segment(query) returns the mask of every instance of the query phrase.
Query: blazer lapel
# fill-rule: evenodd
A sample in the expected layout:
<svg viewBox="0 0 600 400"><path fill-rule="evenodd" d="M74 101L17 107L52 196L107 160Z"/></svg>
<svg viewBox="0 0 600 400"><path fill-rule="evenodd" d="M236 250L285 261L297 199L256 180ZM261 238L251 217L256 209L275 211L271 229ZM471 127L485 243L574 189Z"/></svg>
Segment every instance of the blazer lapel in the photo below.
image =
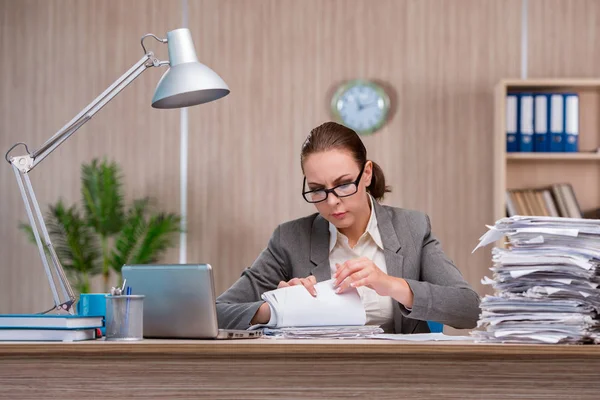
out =
<svg viewBox="0 0 600 400"><path fill-rule="evenodd" d="M330 265L329 260L329 226L327 220L320 215L317 215L313 222L310 240L310 261L314 266L311 270L311 274L316 277L317 282L325 281L331 279Z"/></svg>
<svg viewBox="0 0 600 400"><path fill-rule="evenodd" d="M399 252L402 246L393 225L390 213L375 200L373 202L376 213L378 226L384 248L384 254L388 275L396 277L403 277L403 257ZM402 332L403 318L398 305L394 305L394 331L398 333ZM393 304L399 304L395 302Z"/></svg>
<svg viewBox="0 0 600 400"><path fill-rule="evenodd" d="M388 211L375 200L373 200L377 222L384 249L384 253L388 275L396 277L403 277L403 257L399 252L402 247L397 234L392 223L391 218Z"/></svg>

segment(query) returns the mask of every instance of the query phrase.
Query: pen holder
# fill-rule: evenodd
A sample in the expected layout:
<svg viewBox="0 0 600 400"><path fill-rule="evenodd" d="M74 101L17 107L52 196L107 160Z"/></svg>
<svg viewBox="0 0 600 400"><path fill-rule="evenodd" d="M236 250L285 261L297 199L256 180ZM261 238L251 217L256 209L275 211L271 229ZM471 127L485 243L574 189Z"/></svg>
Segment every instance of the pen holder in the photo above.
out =
<svg viewBox="0 0 600 400"><path fill-rule="evenodd" d="M106 295L106 340L111 341L135 341L143 339L143 305L144 295Z"/></svg>

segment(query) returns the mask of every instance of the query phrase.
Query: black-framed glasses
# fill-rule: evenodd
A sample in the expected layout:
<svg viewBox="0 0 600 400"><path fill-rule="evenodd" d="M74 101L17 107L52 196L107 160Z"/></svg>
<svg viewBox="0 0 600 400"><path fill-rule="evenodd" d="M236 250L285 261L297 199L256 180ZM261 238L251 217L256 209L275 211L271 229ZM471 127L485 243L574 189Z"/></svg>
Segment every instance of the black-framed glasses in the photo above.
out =
<svg viewBox="0 0 600 400"><path fill-rule="evenodd" d="M304 177L303 184L303 190L302 194L305 200L310 203L318 203L324 201L328 198L329 193L332 193L339 198L351 196L357 192L359 183L363 174L366 163L365 163L362 168L356 180L352 182L348 183L344 183L336 186L330 189L319 189L308 191L304 191L306 184L306 177Z"/></svg>

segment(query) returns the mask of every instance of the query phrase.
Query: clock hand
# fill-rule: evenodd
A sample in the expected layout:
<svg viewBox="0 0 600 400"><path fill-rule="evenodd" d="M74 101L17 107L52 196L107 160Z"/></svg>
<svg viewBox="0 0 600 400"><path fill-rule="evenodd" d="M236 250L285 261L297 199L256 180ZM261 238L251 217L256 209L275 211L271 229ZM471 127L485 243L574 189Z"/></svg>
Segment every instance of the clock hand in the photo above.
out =
<svg viewBox="0 0 600 400"><path fill-rule="evenodd" d="M378 100L374 100L376 101L373 101L369 103L363 104L361 102L361 109L367 108L373 105L378 103Z"/></svg>
<svg viewBox="0 0 600 400"><path fill-rule="evenodd" d="M356 98L355 101L357 105L358 111L362 111L360 110L364 109L364 106L358 98Z"/></svg>

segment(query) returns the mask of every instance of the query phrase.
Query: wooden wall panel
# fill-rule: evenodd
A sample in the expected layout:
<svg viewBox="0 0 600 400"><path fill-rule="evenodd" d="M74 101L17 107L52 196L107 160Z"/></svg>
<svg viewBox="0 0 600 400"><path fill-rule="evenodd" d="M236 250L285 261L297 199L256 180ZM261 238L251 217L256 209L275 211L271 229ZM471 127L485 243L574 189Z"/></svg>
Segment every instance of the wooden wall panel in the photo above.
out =
<svg viewBox="0 0 600 400"><path fill-rule="evenodd" d="M528 47L528 78L597 78L600 74L600 54L597 49L600 44L600 2L593 0L529 0L528 25L529 34Z"/></svg>
<svg viewBox="0 0 600 400"><path fill-rule="evenodd" d="M530 34L528 46L529 50L528 73L529 78L598 78L600 74L600 55L597 50L600 45L600 2L591 0L530 0L529 25ZM533 166L529 175L540 177L542 181L551 183L562 182L572 182L579 203L584 211L594 210L600 207L599 187L600 167L596 162L573 164L556 164L544 170L544 165ZM580 128L580 151L589 151L597 148L599 133L597 91L580 92L582 108ZM527 183L527 177L520 177L516 182Z"/></svg>
<svg viewBox="0 0 600 400"><path fill-rule="evenodd" d="M0 94L0 149L3 154L13 143L21 141L37 148L143 56L140 37L149 31L163 37L168 30L179 27L181 12L179 0L113 0L91 1L61 0L0 0L0 68L2 75ZM179 210L179 111L152 110L150 104L154 89L164 69L150 69L136 80L30 174L42 208L61 197L69 203L79 201L80 181L80 166L94 157L106 157L119 163L123 168L127 198L150 196L155 197L157 206L168 211ZM37 251L17 228L18 222L27 218L11 167L3 162L0 171L0 313L37 312L52 306L52 298ZM166 57L166 45L159 49L156 43L148 43L162 58ZM173 249L165 258L177 263L177 249Z"/></svg>
<svg viewBox="0 0 600 400"><path fill-rule="evenodd" d="M302 142L312 127L330 119L327 101L336 84L351 78L375 79L392 88L395 107L392 120L382 131L364 139L371 157L382 166L393 189L385 204L423 210L431 216L434 231L468 280L481 294L487 290L478 283L490 264L489 249L470 255L486 224L493 222L492 182L493 86L502 78L519 78L520 71L521 0L480 1L336 0L189 0L189 21L200 60L218 72L232 88L231 95L220 101L190 109L189 233L188 261L209 262L215 266L218 292L224 291L257 256L278 223L314 212L300 197L301 175L298 156ZM148 31L161 35L181 24L181 1L55 0L0 0L0 67L4 76L0 91L0 150L5 151L13 142L24 141L36 148L142 56L139 37ZM147 71L31 174L42 205L63 197L70 203L79 199L79 166L97 156L107 156L123 165L128 198L152 195L163 210L179 211L179 111L154 110L149 105L154 87L163 70ZM599 71L596 51L600 3L582 0L529 0L529 77L596 77ZM15 227L26 216L9 166L0 169L0 312L35 312L52 302L43 271L35 250ZM171 250L164 261L177 262L177 249ZM152 44L163 58L167 50Z"/></svg>
<svg viewBox="0 0 600 400"><path fill-rule="evenodd" d="M518 77L520 69L521 0L486 1L470 0L451 1L285 0L191 0L189 20L200 59L218 72L229 84L233 93L221 101L190 110L190 160L189 261L210 262L215 266L218 293L233 283L243 268L250 265L261 251L278 223L314 212L314 208L303 201L300 195L302 177L298 159L301 145L310 129L329 119L328 99L336 84L348 79L365 78L381 81L393 90L395 116L382 131L364 139L370 157L381 165L393 190L384 203L428 212L435 232L470 283L482 294L485 289L478 283L490 265L489 249L470 254L487 224L493 222L492 179L493 87L501 78Z"/></svg>

